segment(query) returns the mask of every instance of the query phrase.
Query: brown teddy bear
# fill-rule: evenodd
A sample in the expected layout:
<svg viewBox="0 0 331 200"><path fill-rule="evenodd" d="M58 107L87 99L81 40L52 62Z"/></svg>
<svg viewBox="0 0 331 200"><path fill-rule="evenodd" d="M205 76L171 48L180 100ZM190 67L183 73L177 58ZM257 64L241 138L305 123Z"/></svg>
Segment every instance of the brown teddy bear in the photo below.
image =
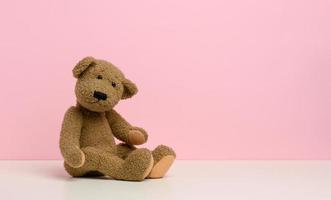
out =
<svg viewBox="0 0 331 200"><path fill-rule="evenodd" d="M169 147L160 145L152 151L144 148L137 149L134 145L141 145L147 141L148 135L144 129L132 126L113 109L116 104L122 99L126 99L131 97L137 93L137 89L136 85L126 78L119 69L109 62L91 57L86 57L79 62L73 69L73 75L77 80L75 91L77 102L77 106L70 107L65 114L62 126L60 140L60 147L64 160L64 165L67 172L73 177L86 176L107 176L121 180L141 181L147 178L159 178L163 177L174 161L176 156L174 151ZM124 142L116 145L113 136Z"/></svg>

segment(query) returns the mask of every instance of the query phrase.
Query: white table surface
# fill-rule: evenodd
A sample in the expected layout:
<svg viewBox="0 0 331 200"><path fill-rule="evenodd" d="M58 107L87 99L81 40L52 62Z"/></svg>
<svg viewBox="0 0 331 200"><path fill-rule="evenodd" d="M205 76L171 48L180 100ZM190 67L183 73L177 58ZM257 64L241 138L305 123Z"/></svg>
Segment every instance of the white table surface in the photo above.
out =
<svg viewBox="0 0 331 200"><path fill-rule="evenodd" d="M0 200L29 199L33 200L74 199L80 200L89 199L136 199L151 199L155 200L166 199L190 199L251 200L331 200L331 161L182 161L178 160L164 179L148 180L141 182L130 182L105 179L79 178L70 178L63 169L61 161L0 161Z"/></svg>

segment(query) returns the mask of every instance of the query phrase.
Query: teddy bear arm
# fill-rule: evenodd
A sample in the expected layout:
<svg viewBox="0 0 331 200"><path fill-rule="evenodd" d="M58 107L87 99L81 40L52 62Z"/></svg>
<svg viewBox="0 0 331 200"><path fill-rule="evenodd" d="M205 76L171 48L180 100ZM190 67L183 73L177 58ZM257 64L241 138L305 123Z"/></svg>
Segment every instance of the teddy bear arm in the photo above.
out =
<svg viewBox="0 0 331 200"><path fill-rule="evenodd" d="M147 141L148 135L144 129L130 125L121 115L114 110L112 108L112 110L106 113L107 118L110 126L112 130L114 136L118 139L128 144L132 145L136 145L145 143Z"/></svg>
<svg viewBox="0 0 331 200"><path fill-rule="evenodd" d="M65 161L70 165L73 166L78 166L82 164L84 155L80 149L80 140L79 142L80 137L83 120L81 112L75 107L70 107L65 114L64 119L62 125L60 139L60 149Z"/></svg>
<svg viewBox="0 0 331 200"><path fill-rule="evenodd" d="M121 115L114 110L113 109L110 111L106 112L106 116L109 124L112 130L113 135L118 139L123 142L128 143L128 133L131 126Z"/></svg>

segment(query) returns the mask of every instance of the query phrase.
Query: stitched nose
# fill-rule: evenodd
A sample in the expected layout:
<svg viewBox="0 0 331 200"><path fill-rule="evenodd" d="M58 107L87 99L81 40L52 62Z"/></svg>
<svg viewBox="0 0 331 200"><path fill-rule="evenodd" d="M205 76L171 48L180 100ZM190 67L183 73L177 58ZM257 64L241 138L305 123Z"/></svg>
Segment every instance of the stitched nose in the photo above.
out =
<svg viewBox="0 0 331 200"><path fill-rule="evenodd" d="M107 99L107 95L104 93L98 91L94 91L93 97L97 98L99 100L106 100Z"/></svg>

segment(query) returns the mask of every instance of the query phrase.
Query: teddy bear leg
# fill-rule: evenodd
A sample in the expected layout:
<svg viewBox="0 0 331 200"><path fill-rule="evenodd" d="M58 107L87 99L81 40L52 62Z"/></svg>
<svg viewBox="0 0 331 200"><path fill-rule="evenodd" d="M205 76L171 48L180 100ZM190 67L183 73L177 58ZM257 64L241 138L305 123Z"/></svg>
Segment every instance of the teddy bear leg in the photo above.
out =
<svg viewBox="0 0 331 200"><path fill-rule="evenodd" d="M132 151L132 152L128 154L123 165L123 174L126 178L126 180L141 181L145 179L150 173L153 167L154 162L152 154L148 149L142 148L140 149L136 149Z"/></svg>
<svg viewBox="0 0 331 200"><path fill-rule="evenodd" d="M142 181L150 172L153 166L153 159L152 155L150 151L146 149L138 149L133 151L127 156L125 160L116 155L97 148L91 147L87 147L82 149L85 154L86 158L86 162L89 166L88 168L102 173L115 179L121 180Z"/></svg>
<svg viewBox="0 0 331 200"><path fill-rule="evenodd" d="M86 147L81 150L84 152L85 156L85 164L81 167L85 169L89 172L93 171L95 172L96 171L100 173L111 177L115 179L123 179L123 178L120 173L121 169L122 171L122 166L124 162L124 160L111 153L99 148L91 147Z"/></svg>
<svg viewBox="0 0 331 200"><path fill-rule="evenodd" d="M66 163L64 161L64 167L67 172L67 173L73 177L89 177L93 176L95 177L99 176L103 176L103 174L99 172L95 171L93 171L86 166L87 165L78 168L74 168L70 166Z"/></svg>
<svg viewBox="0 0 331 200"><path fill-rule="evenodd" d="M136 147L128 145L129 144L123 143L119 143L121 144L117 144L116 147L116 152L118 153L116 153L120 158L125 159L130 153L136 149Z"/></svg>
<svg viewBox="0 0 331 200"><path fill-rule="evenodd" d="M160 145L152 151L153 158L154 160L154 164L153 168L148 176L148 178L162 178L167 172L173 163L176 157L176 155L174 151L169 147L164 145Z"/></svg>

